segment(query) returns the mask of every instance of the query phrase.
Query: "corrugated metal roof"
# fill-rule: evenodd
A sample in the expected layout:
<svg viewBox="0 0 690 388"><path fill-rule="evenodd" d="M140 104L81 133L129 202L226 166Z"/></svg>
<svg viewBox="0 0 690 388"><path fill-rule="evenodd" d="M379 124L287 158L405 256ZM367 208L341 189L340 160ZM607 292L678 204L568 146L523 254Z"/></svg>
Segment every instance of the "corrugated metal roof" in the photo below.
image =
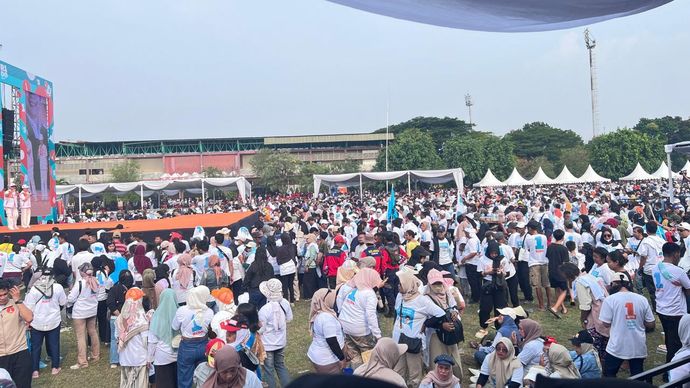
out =
<svg viewBox="0 0 690 388"><path fill-rule="evenodd" d="M374 141L386 141L386 133L373 133L371 134L351 134L329 135L296 136L266 137L264 139L264 145L296 144L303 143L319 143L342 142ZM389 133L388 140L394 140L394 133Z"/></svg>

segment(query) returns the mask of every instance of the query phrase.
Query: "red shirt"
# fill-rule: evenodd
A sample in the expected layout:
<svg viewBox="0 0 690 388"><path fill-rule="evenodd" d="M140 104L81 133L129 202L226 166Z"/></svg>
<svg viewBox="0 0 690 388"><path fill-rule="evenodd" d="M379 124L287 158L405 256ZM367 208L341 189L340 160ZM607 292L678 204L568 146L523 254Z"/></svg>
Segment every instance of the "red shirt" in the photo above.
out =
<svg viewBox="0 0 690 388"><path fill-rule="evenodd" d="M334 247L327 252L324 257L323 266L324 271L327 277L336 277L338 268L343 264L346 259L347 254L340 249Z"/></svg>

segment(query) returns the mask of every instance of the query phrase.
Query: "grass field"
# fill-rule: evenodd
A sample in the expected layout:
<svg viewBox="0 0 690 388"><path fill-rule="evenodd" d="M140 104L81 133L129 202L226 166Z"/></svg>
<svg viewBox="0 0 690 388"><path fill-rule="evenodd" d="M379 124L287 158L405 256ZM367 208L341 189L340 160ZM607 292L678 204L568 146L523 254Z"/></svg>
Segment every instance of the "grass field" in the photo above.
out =
<svg viewBox="0 0 690 388"><path fill-rule="evenodd" d="M76 363L76 342L73 331L62 332L61 351L64 356L62 372L57 376L50 376L50 367L41 370L41 377L34 381L33 387L70 388L79 388L81 383L91 387L115 387L119 385L119 369L110 369L108 359L108 347L101 346L101 359L96 363L91 363L88 368L80 370L70 370L69 366ZM294 320L289 324L288 343L286 353L286 361L292 375L297 376L311 371L311 365L305 354L311 341L308 328L309 303L304 301L298 301L294 308ZM523 305L530 313L531 317L542 324L545 334L556 338L558 342L571 349L568 339L580 330L578 318L580 312L574 307L569 309L568 313L560 321L547 312L531 311L536 310L533 304L527 303ZM657 319L657 330L647 336L649 355L645 363L645 369L664 363L666 356L655 353L655 348L663 342L660 323ZM477 305L470 305L462 317L467 341L472 340L478 328ZM473 351L466 342L461 345L463 356L463 367L466 371L468 367L477 368L472 357ZM379 315L381 327L384 334L389 335L392 329L393 320ZM466 372L463 387L469 384L469 372ZM627 371L621 371L618 377L628 377Z"/></svg>

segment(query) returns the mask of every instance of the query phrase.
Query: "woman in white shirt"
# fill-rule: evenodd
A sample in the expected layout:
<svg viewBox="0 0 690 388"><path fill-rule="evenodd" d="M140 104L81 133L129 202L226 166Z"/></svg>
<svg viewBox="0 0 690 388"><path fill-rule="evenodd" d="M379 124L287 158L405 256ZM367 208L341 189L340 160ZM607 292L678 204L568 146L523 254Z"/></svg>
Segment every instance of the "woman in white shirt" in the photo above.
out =
<svg viewBox="0 0 690 388"><path fill-rule="evenodd" d="M27 294L24 302L25 306L34 313L31 325L31 339L33 378L39 378L39 363L44 338L47 352L51 359L52 369L52 376L60 373L60 339L61 307L67 303L67 298L62 286L51 277L49 270L45 270Z"/></svg>
<svg viewBox="0 0 690 388"><path fill-rule="evenodd" d="M259 311L259 319L261 323L261 327L260 332L266 353L266 358L264 361L262 377L267 384L269 388L274 388L278 386L275 376L276 373L280 381L281 386L285 387L289 384L290 380L289 372L284 361L284 351L287 344L287 323L293 319L293 314L289 302L283 298L283 285L279 279L271 279L261 283L259 287L260 291L266 298L267 302Z"/></svg>
<svg viewBox="0 0 690 388"><path fill-rule="evenodd" d="M428 296L420 294L421 281L409 271L401 271L397 273L400 282L398 295L396 299L395 310L396 317L393 327L392 338L398 343L408 345L407 352L402 356L394 369L399 374L408 382L408 386L417 387L422 379L423 366L422 357L424 350L428 348L424 328L438 329L442 328L448 331L452 331L452 323L444 322L445 311L434 303Z"/></svg>
<svg viewBox="0 0 690 388"><path fill-rule="evenodd" d="M176 313L177 307L177 302L175 299L175 292L171 289L166 289L161 292L158 306L152 317L148 337L148 362L155 367L156 385L160 387L177 387L177 350L172 347L172 339L179 333L172 329L171 325Z"/></svg>
<svg viewBox="0 0 690 388"><path fill-rule="evenodd" d="M196 365L206 359L205 352L206 345L208 341L208 329L213 317L213 311L205 304L210 296L210 292L208 288L204 286L193 287L187 294L187 303L177 309L175 316L171 324L173 330L180 330L182 338L178 349L177 372L178 386L183 387L192 387L193 375Z"/></svg>
<svg viewBox="0 0 690 388"><path fill-rule="evenodd" d="M179 256L177 260L178 268L171 272L172 283L172 287L176 294L176 299L180 305L184 305L187 301L187 293L196 285L198 281L196 273L192 267L192 257L186 253Z"/></svg>
<svg viewBox="0 0 690 388"><path fill-rule="evenodd" d="M676 353L670 362L674 362L690 355L690 314L686 314L680 320L678 328L678 334L682 344L682 346ZM674 381L690 374L690 364L686 363L669 371L669 381ZM682 388L690 388L690 383L685 383Z"/></svg>
<svg viewBox="0 0 690 388"><path fill-rule="evenodd" d="M312 336L312 342L306 354L312 363L316 373L321 374L340 374L347 362L343 350L345 342L342 327L333 308L335 301L335 291L323 288L318 290L314 293L311 301L310 322L310 332Z"/></svg>
<svg viewBox="0 0 690 388"><path fill-rule="evenodd" d="M530 319L522 319L519 324L519 331L522 338L519 342L516 335L517 334L513 333L511 340L514 345L517 345L520 350L518 357L523 366L523 375L527 375L531 367L539 365L543 351L544 343L542 337L542 329L539 323Z"/></svg>
<svg viewBox="0 0 690 388"><path fill-rule="evenodd" d="M93 275L93 268L91 264L87 262L80 265L78 269L81 277L72 288L67 299L68 304L72 306L72 316L76 339L78 352L77 357L77 364L71 366L70 369L78 369L88 367L87 350L87 343L86 339L87 331L91 342L91 356L93 361L98 361L100 354L100 344L96 326L99 287L97 279Z"/></svg>
<svg viewBox="0 0 690 388"><path fill-rule="evenodd" d="M102 261L105 256L97 256L92 259L92 264L99 288L97 298L98 302L97 311L97 318L99 337L101 341L107 345L110 340L110 329L107 304L107 291L113 286L113 282L109 275L110 268Z"/></svg>
<svg viewBox="0 0 690 388"><path fill-rule="evenodd" d="M144 295L143 291L137 287L133 287L128 290L125 296L125 302L120 314L116 319L116 324L118 335L118 341L117 346L119 354L119 362L121 367L120 380L120 387L125 388L146 388L148 385L148 370L147 366L148 358L147 341L149 326L148 320L142 304Z"/></svg>

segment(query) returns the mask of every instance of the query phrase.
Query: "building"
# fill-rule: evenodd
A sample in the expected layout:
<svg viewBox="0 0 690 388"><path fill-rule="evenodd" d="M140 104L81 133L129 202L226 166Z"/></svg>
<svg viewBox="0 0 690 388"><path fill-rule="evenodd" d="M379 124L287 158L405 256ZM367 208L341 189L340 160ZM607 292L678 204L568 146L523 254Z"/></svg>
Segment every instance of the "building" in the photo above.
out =
<svg viewBox="0 0 690 388"><path fill-rule="evenodd" d="M199 174L208 167L215 167L228 176L239 175L251 178L254 177L250 162L254 154L261 148L266 148L287 150L303 161L325 163L350 159L362 161L362 170L369 171L373 168L379 153L385 149L386 133L372 133L368 134L350 134L297 136L198 139L102 142L82 142L64 141L56 143L56 177L71 184L111 182L110 170L116 165L126 160L136 160L140 166L143 179L152 180L160 179L164 174ZM391 132L388 136L389 142L395 138Z"/></svg>

